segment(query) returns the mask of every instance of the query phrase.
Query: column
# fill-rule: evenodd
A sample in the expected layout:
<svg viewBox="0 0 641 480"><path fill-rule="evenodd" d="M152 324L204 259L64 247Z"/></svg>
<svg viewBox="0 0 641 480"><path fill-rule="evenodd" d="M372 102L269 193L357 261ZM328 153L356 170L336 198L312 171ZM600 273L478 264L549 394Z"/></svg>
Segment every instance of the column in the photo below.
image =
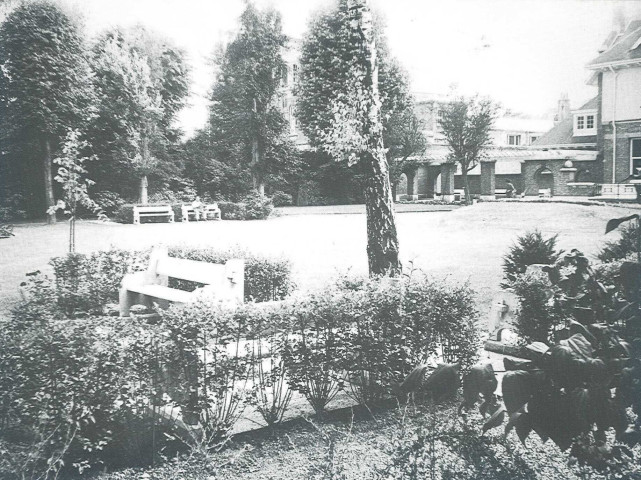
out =
<svg viewBox="0 0 641 480"><path fill-rule="evenodd" d="M481 200L495 200L495 170L496 160L488 160L486 161L481 161L481 197L480 195Z"/></svg>
<svg viewBox="0 0 641 480"><path fill-rule="evenodd" d="M456 163L443 163L441 166L441 192L443 201L450 203L454 202L455 198L454 193L454 177L456 170Z"/></svg>

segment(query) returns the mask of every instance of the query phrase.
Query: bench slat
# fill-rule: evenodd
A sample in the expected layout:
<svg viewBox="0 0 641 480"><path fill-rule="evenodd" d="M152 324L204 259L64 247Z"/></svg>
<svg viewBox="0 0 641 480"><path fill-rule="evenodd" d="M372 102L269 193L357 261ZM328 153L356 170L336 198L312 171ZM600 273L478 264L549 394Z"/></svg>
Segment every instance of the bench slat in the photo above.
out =
<svg viewBox="0 0 641 480"><path fill-rule="evenodd" d="M159 260L157 268L157 274L205 284L219 286L224 275L225 269L225 264L213 264L204 262L167 257Z"/></svg>
<svg viewBox="0 0 641 480"><path fill-rule="evenodd" d="M170 301L176 303L190 303L193 299L193 293L160 285L145 285L134 289L130 288L128 289L132 291L156 298Z"/></svg>

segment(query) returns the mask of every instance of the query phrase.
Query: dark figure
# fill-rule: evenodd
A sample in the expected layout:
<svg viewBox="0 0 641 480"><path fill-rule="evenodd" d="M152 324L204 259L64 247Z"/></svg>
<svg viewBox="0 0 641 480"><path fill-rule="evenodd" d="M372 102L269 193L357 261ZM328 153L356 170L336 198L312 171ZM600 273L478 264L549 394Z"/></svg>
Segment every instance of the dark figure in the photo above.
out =
<svg viewBox="0 0 641 480"><path fill-rule="evenodd" d="M516 190L513 184L509 181L507 182L506 191L506 197L508 198L512 198L515 196L516 192Z"/></svg>

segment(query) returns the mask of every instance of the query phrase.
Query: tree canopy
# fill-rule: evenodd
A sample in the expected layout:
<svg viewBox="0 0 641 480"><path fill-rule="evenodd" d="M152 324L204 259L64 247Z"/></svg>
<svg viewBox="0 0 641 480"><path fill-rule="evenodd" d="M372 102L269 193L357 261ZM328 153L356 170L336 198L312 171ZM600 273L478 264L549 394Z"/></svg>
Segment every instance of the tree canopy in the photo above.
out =
<svg viewBox="0 0 641 480"><path fill-rule="evenodd" d="M467 173L476 166L484 156L486 151L492 144L491 132L498 112L497 106L490 99L480 99L476 97L469 98L459 97L443 107L439 123L446 141L450 149L449 160L460 165L466 193L466 200L470 201L469 185Z"/></svg>
<svg viewBox="0 0 641 480"><path fill-rule="evenodd" d="M211 96L210 121L210 134L217 159L227 164L236 164L248 169L251 175L254 189L262 194L267 180L289 168L295 168L296 156L293 146L287 136L288 124L278 103L282 95L282 81L286 66L282 56L287 40L282 31L280 14L273 9L259 10L249 2L240 19L240 27L236 36L216 57L218 72Z"/></svg>
<svg viewBox="0 0 641 480"><path fill-rule="evenodd" d="M81 127L88 119L90 113L91 97L89 85L90 72L88 67L85 45L76 25L69 16L54 3L42 0L20 4L9 13L0 27L0 120L2 124L1 148L4 178L15 180L14 188L21 189L30 177L44 178L43 200L35 201L34 206L43 210L54 205L51 157L67 130ZM55 214L49 214L49 222L55 221Z"/></svg>

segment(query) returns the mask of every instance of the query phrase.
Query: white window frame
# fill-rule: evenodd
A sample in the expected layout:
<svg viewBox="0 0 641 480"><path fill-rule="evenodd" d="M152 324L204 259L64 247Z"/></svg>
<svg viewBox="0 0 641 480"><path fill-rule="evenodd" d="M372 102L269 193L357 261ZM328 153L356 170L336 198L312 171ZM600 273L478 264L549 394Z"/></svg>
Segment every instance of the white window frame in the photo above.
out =
<svg viewBox="0 0 641 480"><path fill-rule="evenodd" d="M519 134L509 134L508 137L508 145L513 146L520 146L521 144L521 137L523 137Z"/></svg>
<svg viewBox="0 0 641 480"><path fill-rule="evenodd" d="M573 111L574 118L573 119L573 136L593 136L597 135L597 112L594 110ZM591 121L592 127L588 129L588 122Z"/></svg>
<svg viewBox="0 0 641 480"><path fill-rule="evenodd" d="M633 155L633 151L634 143L638 141L640 145L641 143L641 137L637 137L639 138L631 138L630 141L630 170L631 174L635 174L634 167L634 161L637 160L641 165L641 156L634 157Z"/></svg>

